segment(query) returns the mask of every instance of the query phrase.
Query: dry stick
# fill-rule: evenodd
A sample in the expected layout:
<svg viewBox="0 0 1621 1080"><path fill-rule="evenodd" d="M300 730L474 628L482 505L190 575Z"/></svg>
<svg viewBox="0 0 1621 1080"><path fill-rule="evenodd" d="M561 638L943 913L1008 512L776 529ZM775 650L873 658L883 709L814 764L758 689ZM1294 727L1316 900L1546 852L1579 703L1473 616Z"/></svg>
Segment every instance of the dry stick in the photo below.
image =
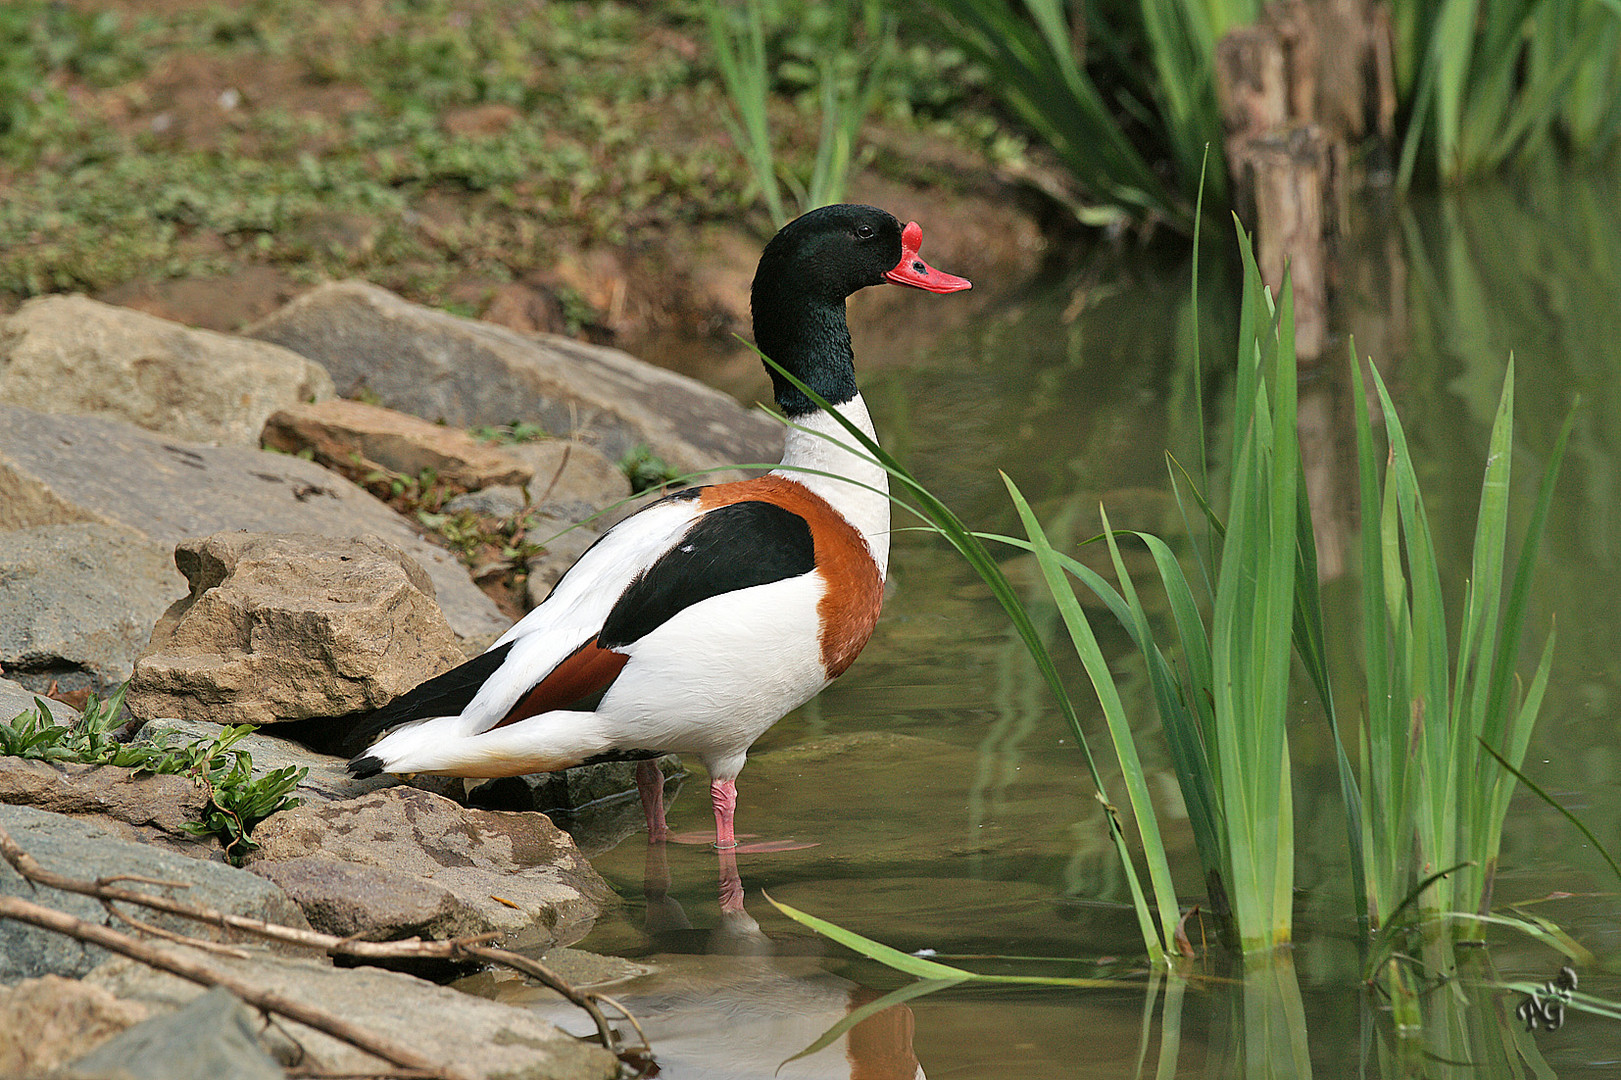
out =
<svg viewBox="0 0 1621 1080"><path fill-rule="evenodd" d="M244 980L192 960L157 949L133 937L17 897L0 897L0 918L8 918L38 926L88 942L207 987L222 986L247 1003L263 1011L279 1014L353 1045L392 1064L447 1080L464 1075L439 1066L410 1048L349 1023L326 1012L277 993L261 989Z"/></svg>
<svg viewBox="0 0 1621 1080"><path fill-rule="evenodd" d="M110 908L110 901L127 902L222 927L323 951L330 955L345 955L373 959L457 959L470 956L509 967L542 983L588 1013L595 1024L600 1043L611 1052L623 1050L597 1003L603 996L576 989L539 962L508 950L485 946L483 942L499 935L492 934L442 941L423 941L415 938L390 942L372 942L298 929L110 885L109 881L129 878L127 874L94 882L68 877L46 869L18 845L6 830L0 827L0 856L26 879L45 886L97 898ZM646 1039L638 1022L615 1001L611 1004L636 1030L647 1050ZM168 887L187 887L185 883L151 882Z"/></svg>

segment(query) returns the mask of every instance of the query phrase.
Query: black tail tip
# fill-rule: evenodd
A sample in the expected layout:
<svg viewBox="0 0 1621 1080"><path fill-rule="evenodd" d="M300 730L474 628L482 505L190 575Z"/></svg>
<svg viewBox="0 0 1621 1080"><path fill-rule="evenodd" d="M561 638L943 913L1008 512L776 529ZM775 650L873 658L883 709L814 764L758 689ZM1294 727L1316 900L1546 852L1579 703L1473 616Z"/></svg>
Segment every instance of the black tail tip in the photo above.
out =
<svg viewBox="0 0 1621 1080"><path fill-rule="evenodd" d="M370 755L364 755L355 758L348 762L347 768L352 777L359 778L366 778L377 775L383 771L383 762L380 758Z"/></svg>

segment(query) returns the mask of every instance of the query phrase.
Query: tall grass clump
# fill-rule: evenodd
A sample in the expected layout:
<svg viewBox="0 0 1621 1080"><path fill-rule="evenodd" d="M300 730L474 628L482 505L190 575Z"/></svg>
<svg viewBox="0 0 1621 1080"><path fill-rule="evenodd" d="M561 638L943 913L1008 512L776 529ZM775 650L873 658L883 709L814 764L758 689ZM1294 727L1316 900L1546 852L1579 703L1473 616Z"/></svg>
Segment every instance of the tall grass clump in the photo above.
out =
<svg viewBox="0 0 1621 1080"><path fill-rule="evenodd" d="M1344 809L1355 920L1377 963L1405 925L1451 928L1430 941L1480 937L1487 920L1512 923L1546 938L1533 924L1490 917L1491 885L1509 804L1549 677L1553 639L1544 642L1529 684L1518 681L1533 572L1572 418L1550 455L1509 576L1508 535L1513 438L1513 366L1511 361L1491 434L1460 626L1452 639L1439 564L1409 445L1393 402L1375 370L1372 376L1386 437L1379 445L1360 369L1353 364L1356 450L1362 507L1360 617L1364 672L1355 709L1341 704L1328 667L1315 540L1296 427L1297 375L1291 295L1287 278L1276 301L1262 282L1248 235L1238 230L1244 272L1230 437L1225 446L1226 506L1218 511L1204 482L1171 461L1172 484L1184 518L1207 526L1182 553L1151 533L1113 531L1104 508L1102 536L1116 575L1112 582L1055 548L1017 484L1003 476L1026 536L976 535L878 446L847 424L851 437L895 478L895 500L958 548L1008 614L1078 739L1123 866L1147 952L1157 961L1179 947L1179 910L1160 827L1115 675L1076 593L1077 583L1099 597L1141 652L1204 874L1209 904L1229 945L1246 956L1264 955L1292 940L1295 839L1289 738L1296 672L1311 683L1332 732ZM1121 771L1139 848L1132 851L1122 819L1106 792L1074 703L1034 622L986 547L985 539L1031 552L1095 695ZM1147 548L1170 618L1151 618L1120 550L1126 542ZM1360 712L1364 723L1353 737L1341 728Z"/></svg>
<svg viewBox="0 0 1621 1080"><path fill-rule="evenodd" d="M1385 420L1386 448L1375 447L1360 367L1353 367L1362 516L1361 559L1366 722L1361 750L1365 797L1364 838L1370 916L1382 925L1411 897L1422 917L1486 915L1510 797L1515 787L1514 771L1521 767L1547 684L1555 639L1549 632L1530 683L1521 685L1516 671L1526 630L1531 582L1555 484L1575 413L1571 411L1549 458L1507 591L1505 585L1513 440L1514 366L1510 361L1493 424L1482 485L1471 563L1455 645L1449 650L1448 622L1433 540L1405 433L1377 369L1369 368ZM1480 937L1485 924L1466 917L1459 924L1461 937Z"/></svg>
<svg viewBox="0 0 1621 1080"><path fill-rule="evenodd" d="M1621 2L1608 0L1392 0L1398 97L1407 113L1398 172L1400 186L1408 187L1422 161L1439 179L1449 182L1492 171L1511 159L1560 145L1592 159L1611 152L1621 138Z"/></svg>
<svg viewBox="0 0 1621 1080"><path fill-rule="evenodd" d="M744 159L771 216L773 230L804 212L841 201L855 159L860 128L871 110L894 49L894 31L876 0L864 0L859 27L852 17L853 4L833 3L822 13L828 18L819 28L815 60L820 127L815 160L808 176L800 177L778 157L767 109L778 65L772 48L773 34L789 17L778 0L743 0L737 5L718 0L701 0L717 65L735 112L722 112L722 119ZM793 201L792 209L784 197L784 188ZM864 48L857 43L858 36L868 42Z"/></svg>
<svg viewBox="0 0 1621 1080"><path fill-rule="evenodd" d="M1218 519L1197 487L1177 491L1185 516L1209 519L1210 543L1192 554L1201 567L1208 627L1194 588L1172 548L1153 534L1112 532L1104 508L1104 536L1116 574L1116 584L1053 549L1015 485L1008 484L1029 540L1008 540L1037 554L1059 610L1081 611L1067 573L1101 599L1129 633L1143 656L1204 873L1210 905L1230 945L1247 954L1263 953L1292 940L1294 821L1287 729L1292 646L1299 638L1302 651L1320 662L1320 605L1316 601L1315 556L1301 474L1296 426L1296 369L1291 298L1287 283L1276 306L1262 285L1247 236L1239 232L1245 275L1235 379L1235 413L1230 455L1232 487L1225 523ZM1169 602L1175 637L1161 645L1119 548L1127 539L1147 546ZM1091 638L1091 630L1066 619L1072 638ZM1113 690L1093 682L1101 697Z"/></svg>
<svg viewBox="0 0 1621 1080"><path fill-rule="evenodd" d="M1222 129L1214 78L1216 43L1230 27L1252 23L1261 9L1258 0L1153 0L1105 6L1094 2L1070 4L1052 0L932 0L944 34L989 71L988 87L1007 110L1031 130L1085 189L1086 199L1097 204L1087 215L1090 220L1105 221L1110 213L1134 221L1161 220L1190 229L1206 145L1221 142ZM1217 175L1209 193L1214 204L1225 204L1225 177ZM1158 164L1169 159L1170 177L1163 176Z"/></svg>

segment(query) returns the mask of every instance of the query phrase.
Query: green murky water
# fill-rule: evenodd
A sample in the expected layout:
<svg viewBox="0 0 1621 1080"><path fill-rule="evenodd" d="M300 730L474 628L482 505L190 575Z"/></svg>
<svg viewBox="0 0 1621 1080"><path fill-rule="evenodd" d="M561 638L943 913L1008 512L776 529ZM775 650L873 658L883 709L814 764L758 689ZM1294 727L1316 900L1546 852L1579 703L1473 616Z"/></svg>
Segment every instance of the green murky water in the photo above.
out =
<svg viewBox="0 0 1621 1080"><path fill-rule="evenodd" d="M1575 1013L1558 1032L1511 1036L1513 999L1436 991L1429 1053L1398 1060L1388 1018L1358 984L1337 793L1326 732L1306 718L1293 731L1300 845L1297 949L1267 989L1216 979L1150 986L1121 876L1074 741L978 581L943 543L917 532L897 536L891 596L877 634L859 663L821 698L780 723L758 743L740 782L739 830L815 842L813 849L739 858L751 921L721 919L713 851L672 846L666 867L650 866L638 834L593 859L628 901L582 945L653 964L660 972L614 988L648 1022L663 1078L1177 1076L1616 1075L1621 1069L1621 1024ZM1538 579L1537 641L1557 617L1557 662L1527 770L1621 851L1621 628L1621 251L1621 181L1550 175L1390 211L1360 210L1333 323L1381 365L1406 423L1452 584L1466 568L1484 444L1508 354L1518 358L1516 516L1523 523L1541 464L1574 393L1584 399ZM1018 532L997 468L1013 475L1056 535L1092 535L1101 498L1116 525L1174 534L1181 528L1164 488L1166 448L1186 459L1197 435L1188 356L1191 326L1185 265L1134 266L1033 287L938 343L924 362L863 375L883 440L975 528ZM1621 999L1621 900L1601 861L1554 812L1522 793L1507 825L1496 903L1529 902L1596 954L1581 989ZM908 981L810 935L772 909L762 893L907 950L1073 958L1024 969L1130 979L1111 990L948 989L887 1010L818 1054L783 1065L847 1012ZM1301 424L1320 522L1330 621L1347 611L1356 586L1334 555L1354 514L1343 340L1302 384ZM1164 812L1175 818L1177 795L1126 640L1101 620ZM1506 934L1481 958L1503 977L1545 980L1560 966L1555 952ZM1206 361L1230 353L1226 282L1207 258L1203 314ZM711 821L702 773L691 778L670 812L674 829L702 829ZM1187 831L1172 824L1170 841L1184 899L1203 892ZM1350 625L1341 618L1330 645L1348 665ZM1227 393L1218 370L1209 387L1217 402ZM1009 556L1015 582L1029 571Z"/></svg>

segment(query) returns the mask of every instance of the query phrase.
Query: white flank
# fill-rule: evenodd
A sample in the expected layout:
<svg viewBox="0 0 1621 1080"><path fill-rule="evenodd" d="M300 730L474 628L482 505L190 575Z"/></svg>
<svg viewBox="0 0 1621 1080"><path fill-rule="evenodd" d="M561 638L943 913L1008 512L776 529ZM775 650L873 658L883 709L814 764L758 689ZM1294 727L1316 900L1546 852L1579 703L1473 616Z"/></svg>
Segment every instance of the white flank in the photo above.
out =
<svg viewBox="0 0 1621 1080"><path fill-rule="evenodd" d="M631 659L595 712L553 711L479 734L452 733L460 718L439 718L393 731L371 749L389 771L497 777L556 768L614 748L697 754L713 777L735 778L753 741L787 712L809 699L828 683L821 659L816 606L825 591L820 574L813 573L719 595L684 609L648 635L623 649Z"/></svg>

